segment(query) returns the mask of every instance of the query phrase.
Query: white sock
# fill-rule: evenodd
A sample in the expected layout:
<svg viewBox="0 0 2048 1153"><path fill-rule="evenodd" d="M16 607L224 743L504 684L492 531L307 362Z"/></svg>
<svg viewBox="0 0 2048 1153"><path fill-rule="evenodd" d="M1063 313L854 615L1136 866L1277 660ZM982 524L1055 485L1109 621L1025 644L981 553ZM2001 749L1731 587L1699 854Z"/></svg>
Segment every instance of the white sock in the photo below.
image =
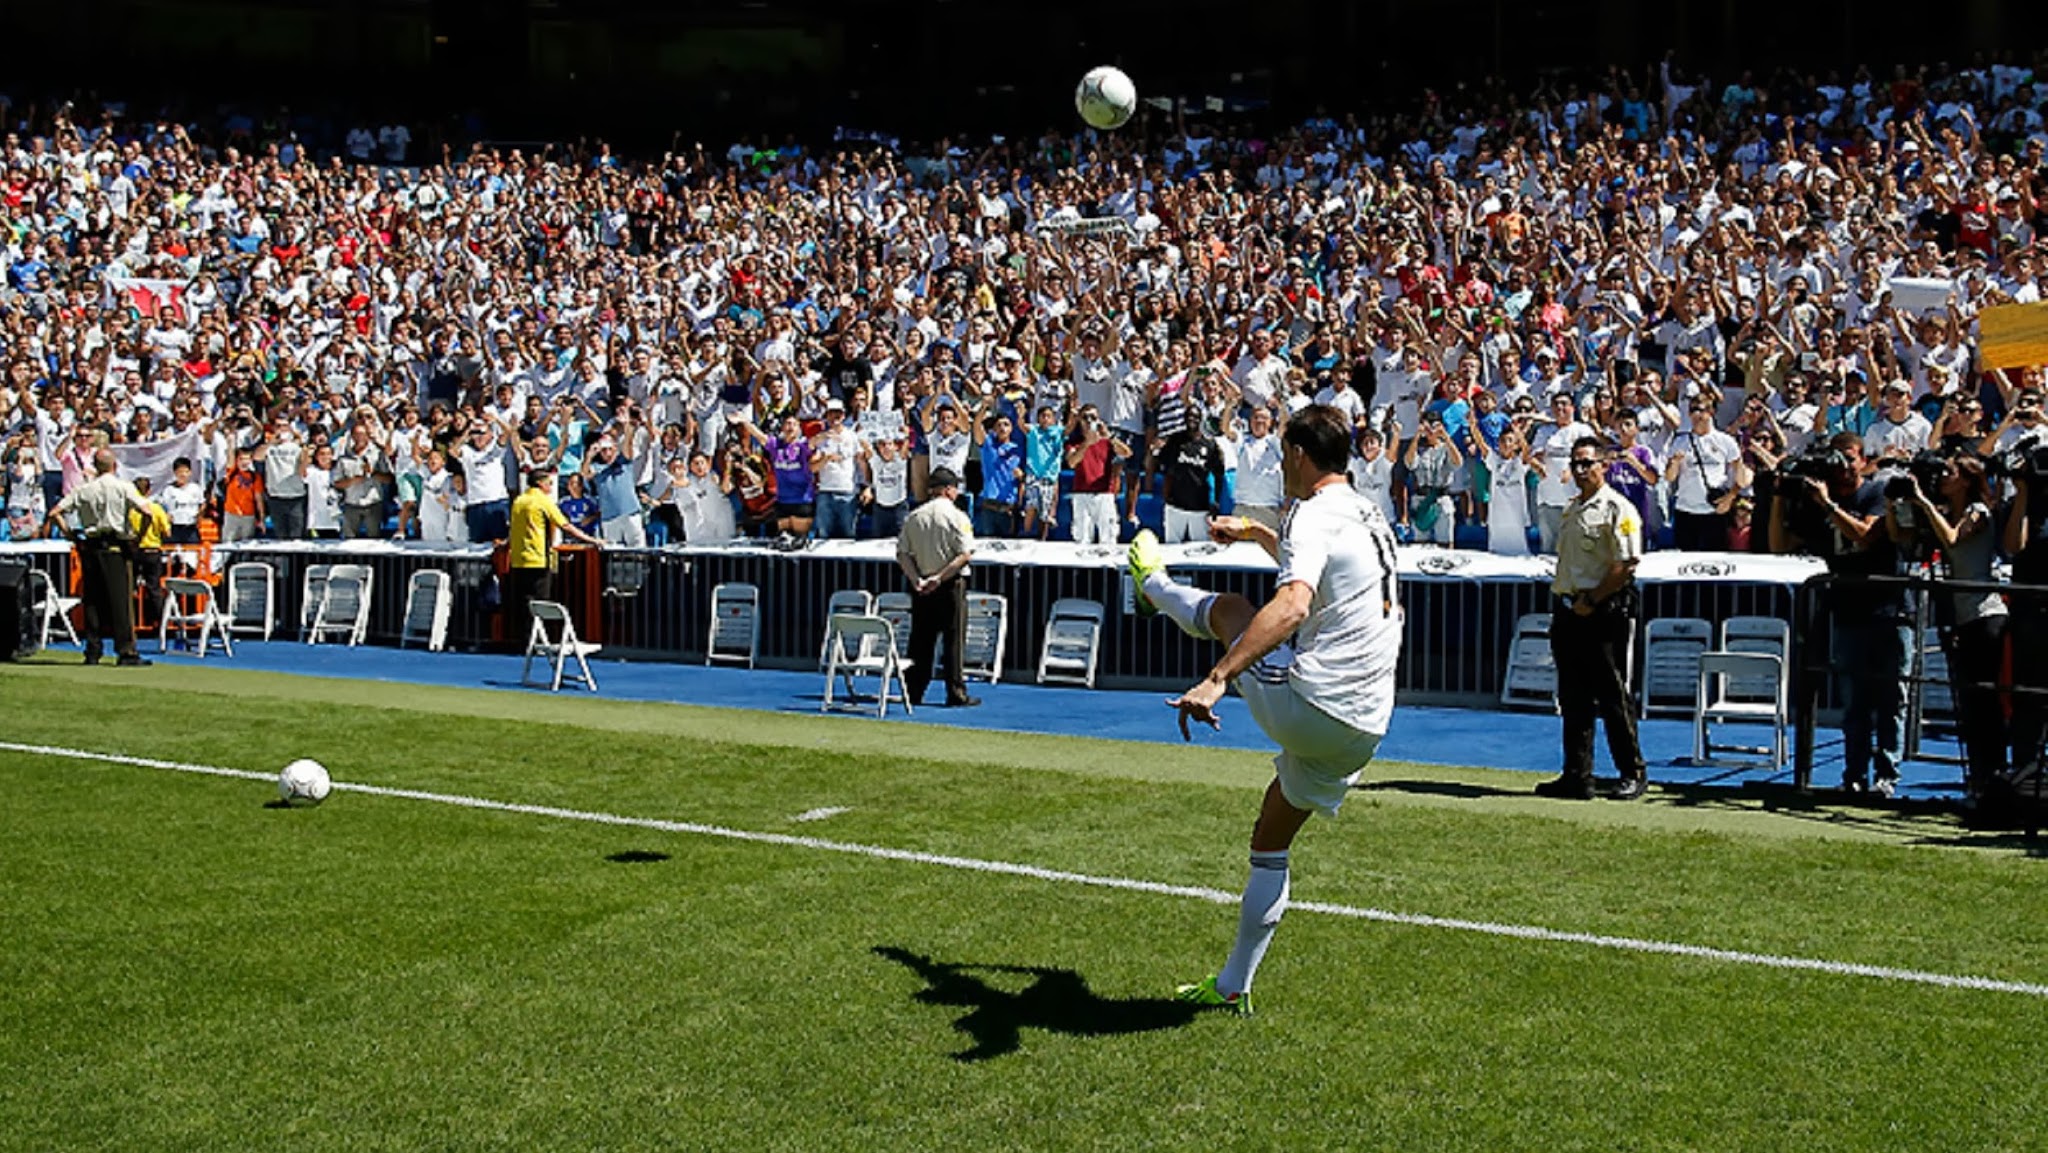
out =
<svg viewBox="0 0 2048 1153"><path fill-rule="evenodd" d="M1250 873L1241 903L1239 926L1232 950L1216 981L1216 990L1227 996L1250 992L1254 976L1288 904L1289 888L1289 853L1282 850L1275 852L1254 851L1250 855Z"/></svg>
<svg viewBox="0 0 2048 1153"><path fill-rule="evenodd" d="M1143 591L1154 606L1188 634L1200 639L1214 639L1208 625L1210 608L1217 594L1175 581L1162 570L1151 574L1144 582Z"/></svg>

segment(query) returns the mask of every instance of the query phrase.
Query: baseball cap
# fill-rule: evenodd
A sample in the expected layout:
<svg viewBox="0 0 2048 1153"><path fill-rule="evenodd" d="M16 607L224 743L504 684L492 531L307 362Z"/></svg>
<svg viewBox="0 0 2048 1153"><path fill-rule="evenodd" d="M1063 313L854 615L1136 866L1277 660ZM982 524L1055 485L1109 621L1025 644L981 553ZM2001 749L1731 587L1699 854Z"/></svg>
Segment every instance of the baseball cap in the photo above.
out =
<svg viewBox="0 0 2048 1153"><path fill-rule="evenodd" d="M836 398L828 400L824 406L824 411L827 413L838 412L842 413L846 410L843 402Z"/></svg>

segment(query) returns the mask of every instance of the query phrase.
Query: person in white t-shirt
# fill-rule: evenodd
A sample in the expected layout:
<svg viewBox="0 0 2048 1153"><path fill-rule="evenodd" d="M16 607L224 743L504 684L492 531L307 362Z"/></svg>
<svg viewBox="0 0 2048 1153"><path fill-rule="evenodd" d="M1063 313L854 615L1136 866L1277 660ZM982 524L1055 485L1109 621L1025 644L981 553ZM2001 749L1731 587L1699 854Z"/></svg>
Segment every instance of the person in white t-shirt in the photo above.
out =
<svg viewBox="0 0 2048 1153"><path fill-rule="evenodd" d="M883 438L864 446L864 460L870 483L866 492L869 515L868 539L893 539L901 529L910 496L908 449L900 440Z"/></svg>
<svg viewBox="0 0 2048 1153"><path fill-rule="evenodd" d="M1928 448L1932 435L1932 426L1911 404L1911 390L1903 380L1891 380L1883 386L1880 414L1864 433L1864 457L1874 461L1910 459L1915 453Z"/></svg>
<svg viewBox="0 0 2048 1153"><path fill-rule="evenodd" d="M1274 427L1274 415L1270 408L1260 407L1252 409L1246 434L1238 441L1234 513L1278 531L1285 498L1281 461L1283 450L1280 438Z"/></svg>
<svg viewBox="0 0 2048 1153"><path fill-rule="evenodd" d="M1674 438L1664 476L1672 491L1674 546L1680 550L1727 551L1728 530L1733 503L1745 481L1741 447L1733 437L1714 426L1716 405L1705 394L1690 401L1691 430Z"/></svg>
<svg viewBox="0 0 2048 1153"><path fill-rule="evenodd" d="M1389 728L1403 628L1392 527L1379 509L1352 490L1345 477L1352 436L1351 421L1329 406L1311 406L1290 420L1283 436L1285 490L1294 501L1279 533L1242 517L1217 517L1210 524L1215 542L1253 541L1279 562L1276 592L1262 609L1238 594L1215 594L1178 582L1167 574L1157 539L1147 530L1129 546L1129 568L1142 611L1161 612L1190 635L1220 640L1227 651L1205 679L1172 701L1185 738L1191 721L1220 727L1215 707L1235 681L1257 723L1281 748L1251 841L1251 873L1242 900L1235 943L1221 971L1203 982L1179 987L1181 1000L1250 1014L1253 978L1289 900L1288 854L1294 837L1314 812L1333 816Z"/></svg>
<svg viewBox="0 0 2048 1153"><path fill-rule="evenodd" d="M180 456L173 463L173 483L165 488L159 503L165 508L171 526L169 541L173 544L201 544L199 521L205 505L205 489L193 479L194 470L192 460Z"/></svg>
<svg viewBox="0 0 2048 1153"><path fill-rule="evenodd" d="M1572 445L1583 437L1598 435L1593 428L1577 419L1575 401L1569 394L1561 393L1551 399L1552 424L1538 430L1531 439L1534 452L1542 461L1536 494L1536 508L1541 550L1546 555L1555 554L1557 535L1562 524L1564 510L1573 498L1576 489L1570 479L1568 465Z"/></svg>
<svg viewBox="0 0 2048 1153"><path fill-rule="evenodd" d="M310 539L338 539L341 534L341 494L334 481L335 455L332 446L322 443L309 453L301 453L297 472L305 487L306 505L306 532Z"/></svg>

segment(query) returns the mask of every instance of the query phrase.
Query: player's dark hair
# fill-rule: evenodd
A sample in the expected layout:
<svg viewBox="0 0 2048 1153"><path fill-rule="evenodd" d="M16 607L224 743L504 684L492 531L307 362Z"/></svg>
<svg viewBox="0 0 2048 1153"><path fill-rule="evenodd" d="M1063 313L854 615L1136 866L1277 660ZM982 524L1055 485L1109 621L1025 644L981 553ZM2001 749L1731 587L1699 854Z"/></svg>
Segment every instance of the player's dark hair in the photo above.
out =
<svg viewBox="0 0 2048 1153"><path fill-rule="evenodd" d="M1309 405L1291 418L1283 434L1283 444L1298 448L1316 468L1325 473L1344 473L1349 463L1351 439L1351 423L1344 413L1331 405Z"/></svg>
<svg viewBox="0 0 2048 1153"><path fill-rule="evenodd" d="M174 460L173 465L173 469L184 468L188 469L192 468L192 462L189 457L181 456Z"/></svg>
<svg viewBox="0 0 2048 1153"><path fill-rule="evenodd" d="M1580 436L1572 443L1572 450L1575 454L1579 449L1590 448L1603 455L1607 452L1607 443L1603 438L1596 436Z"/></svg>

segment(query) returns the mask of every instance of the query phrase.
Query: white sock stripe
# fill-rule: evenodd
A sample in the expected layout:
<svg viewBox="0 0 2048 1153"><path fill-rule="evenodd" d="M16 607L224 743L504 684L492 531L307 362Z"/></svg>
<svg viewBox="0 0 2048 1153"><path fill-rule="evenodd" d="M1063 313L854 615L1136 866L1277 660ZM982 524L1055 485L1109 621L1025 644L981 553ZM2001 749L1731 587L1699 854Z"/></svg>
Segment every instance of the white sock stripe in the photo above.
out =
<svg viewBox="0 0 2048 1153"><path fill-rule="evenodd" d="M1229 907L1240 903L1241 895L1206 887L1071 872L1029 865L702 824L517 803L407 789L335 781L335 791L495 811L830 852L1052 882L1191 899ZM1400 912L1322 902L1291 901L1288 910L1383 923L1640 953L1687 957L1724 963L1969 990L2048 998L2048 984L1745 951L1646 939ZM69 748L0 741L1 751L265 782L274 781L277 774Z"/></svg>

